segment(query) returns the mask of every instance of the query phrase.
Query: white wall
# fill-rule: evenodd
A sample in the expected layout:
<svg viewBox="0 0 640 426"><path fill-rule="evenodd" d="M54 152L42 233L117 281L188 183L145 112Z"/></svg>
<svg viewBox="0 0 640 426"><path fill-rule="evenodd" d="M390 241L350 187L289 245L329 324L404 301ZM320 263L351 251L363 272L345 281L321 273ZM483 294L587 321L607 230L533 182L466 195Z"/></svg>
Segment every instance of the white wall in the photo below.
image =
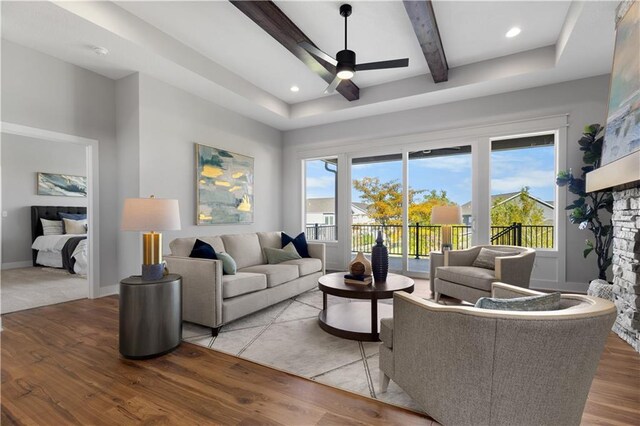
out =
<svg viewBox="0 0 640 426"><path fill-rule="evenodd" d="M99 140L99 163L100 269L100 286L104 288L116 285L120 279L116 254L118 218L117 201L117 184L115 110L115 82L90 71L2 39L2 82L1 86L2 108L2 121L14 123Z"/></svg>
<svg viewBox="0 0 640 426"><path fill-rule="evenodd" d="M581 155L576 142L580 137L585 125L593 123L604 123L608 93L609 77L605 75L548 86L389 114L284 132L284 162L290 166L284 169L283 193L287 194L288 205L295 207L283 210L284 230L290 232L299 232L302 228L300 206L304 205L301 199L301 169L298 158L300 152L314 150L324 155L344 153L365 148L367 140L483 125L544 117L559 114L568 114L568 166L578 171L581 166ZM566 261L567 281L586 288L589 280L598 276L594 258L583 259L582 254L584 241L588 234L578 230L565 218L566 225L567 256ZM328 246L328 258L336 262L343 261L340 247ZM560 288L578 289L574 284L558 283Z"/></svg>
<svg viewBox="0 0 640 426"><path fill-rule="evenodd" d="M182 230L165 232L163 236L165 254L169 252L168 243L175 237L251 232L281 229L282 197L280 192L282 185L282 132L272 128L145 75L138 75L139 89L139 135L128 134L131 141L139 137L137 154L130 153L131 145L126 149L130 152L122 155L139 157L139 171L127 171L130 176L127 180L130 193L137 183L131 180L137 172L139 179L137 185L138 196L147 197L153 194L159 198L175 198L179 200L181 214ZM238 225L195 226L195 142L254 157L255 161L254 212L254 223ZM136 260L121 264L121 275L139 273L140 249L130 252ZM122 84L123 95L117 99L128 99L122 103L132 102L133 96L125 94L124 82L118 81L118 90ZM123 131L118 120L118 135Z"/></svg>
<svg viewBox="0 0 640 426"><path fill-rule="evenodd" d="M60 206L87 206L87 199L83 197L37 196L36 186L37 172L42 172L86 176L86 150L85 146L36 139L13 135L3 134L1 146L2 152L2 200L3 212L7 213L7 217L2 217L2 262L3 268L14 266L30 266L32 261L31 240L31 215L30 206L35 205ZM21 263L24 265L8 265L12 263Z"/></svg>

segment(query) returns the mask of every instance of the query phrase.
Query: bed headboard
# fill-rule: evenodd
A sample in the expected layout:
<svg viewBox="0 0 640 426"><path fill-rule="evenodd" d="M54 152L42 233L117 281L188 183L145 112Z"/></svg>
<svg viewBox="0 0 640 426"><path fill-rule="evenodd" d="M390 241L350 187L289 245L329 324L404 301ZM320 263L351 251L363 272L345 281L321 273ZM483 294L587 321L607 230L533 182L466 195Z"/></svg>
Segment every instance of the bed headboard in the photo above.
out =
<svg viewBox="0 0 640 426"><path fill-rule="evenodd" d="M31 217L32 243L39 236L43 235L43 227L40 219L55 220L60 220L58 213L87 214L87 207L59 206L31 206ZM36 266L37 250L32 250L33 258L33 265Z"/></svg>

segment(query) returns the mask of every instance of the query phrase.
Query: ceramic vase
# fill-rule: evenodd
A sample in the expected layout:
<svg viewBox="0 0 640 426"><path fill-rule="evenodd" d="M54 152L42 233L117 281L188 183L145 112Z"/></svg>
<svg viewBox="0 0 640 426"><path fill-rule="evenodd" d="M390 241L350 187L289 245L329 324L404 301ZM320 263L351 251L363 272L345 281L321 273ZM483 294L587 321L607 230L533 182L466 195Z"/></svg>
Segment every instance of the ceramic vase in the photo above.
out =
<svg viewBox="0 0 640 426"><path fill-rule="evenodd" d="M350 262L349 267L349 271L351 275L358 276L371 276L372 270L372 265L370 261L364 256L363 252L358 252L354 259Z"/></svg>
<svg viewBox="0 0 640 426"><path fill-rule="evenodd" d="M388 272L388 264L389 260L388 251L387 247L383 243L382 231L378 231L378 235L376 240L376 244L372 248L372 271L375 282L385 282Z"/></svg>

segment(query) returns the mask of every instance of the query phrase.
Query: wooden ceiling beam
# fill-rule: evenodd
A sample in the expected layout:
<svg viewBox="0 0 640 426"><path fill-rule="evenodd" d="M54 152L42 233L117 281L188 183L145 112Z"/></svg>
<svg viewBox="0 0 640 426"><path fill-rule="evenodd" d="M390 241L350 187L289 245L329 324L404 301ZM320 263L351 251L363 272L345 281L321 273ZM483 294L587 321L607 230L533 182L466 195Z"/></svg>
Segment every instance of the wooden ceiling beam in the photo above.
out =
<svg viewBox="0 0 640 426"><path fill-rule="evenodd" d="M448 80L448 67L431 0L403 0L404 5L413 27L414 31L422 49L425 58L429 67L431 75L435 83L443 82Z"/></svg>
<svg viewBox="0 0 640 426"><path fill-rule="evenodd" d="M303 41L315 45L272 1L246 1L230 0L230 2L306 65L312 71L325 80L328 84L332 82L336 74L336 70L334 66L314 56L298 45ZM350 101L359 99L359 88L350 80L342 80L335 90Z"/></svg>

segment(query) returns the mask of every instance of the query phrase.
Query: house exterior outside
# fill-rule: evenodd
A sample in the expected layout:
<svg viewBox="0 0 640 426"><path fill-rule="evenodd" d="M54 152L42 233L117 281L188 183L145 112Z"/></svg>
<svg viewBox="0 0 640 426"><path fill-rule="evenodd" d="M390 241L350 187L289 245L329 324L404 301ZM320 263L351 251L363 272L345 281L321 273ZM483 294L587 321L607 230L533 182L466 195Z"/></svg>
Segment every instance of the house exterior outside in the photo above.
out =
<svg viewBox="0 0 640 426"><path fill-rule="evenodd" d="M335 212L336 203L334 197L328 197L326 198L313 198L307 199L306 206L306 222L307 226L316 224L323 225L336 225ZM353 202L351 206L352 224L371 224L375 222L367 215L367 206L365 203L357 202Z"/></svg>
<svg viewBox="0 0 640 426"><path fill-rule="evenodd" d="M528 194L527 195L529 198L536 202L536 205L541 208L543 212L544 222L543 224L553 226L555 217L554 201L544 201ZM503 199L498 205L509 203L517 202L521 192L513 192L509 193L497 194L491 196L491 201L492 209L495 205L496 200ZM463 223L468 226L471 226L472 216L471 200L461 206L463 219Z"/></svg>

